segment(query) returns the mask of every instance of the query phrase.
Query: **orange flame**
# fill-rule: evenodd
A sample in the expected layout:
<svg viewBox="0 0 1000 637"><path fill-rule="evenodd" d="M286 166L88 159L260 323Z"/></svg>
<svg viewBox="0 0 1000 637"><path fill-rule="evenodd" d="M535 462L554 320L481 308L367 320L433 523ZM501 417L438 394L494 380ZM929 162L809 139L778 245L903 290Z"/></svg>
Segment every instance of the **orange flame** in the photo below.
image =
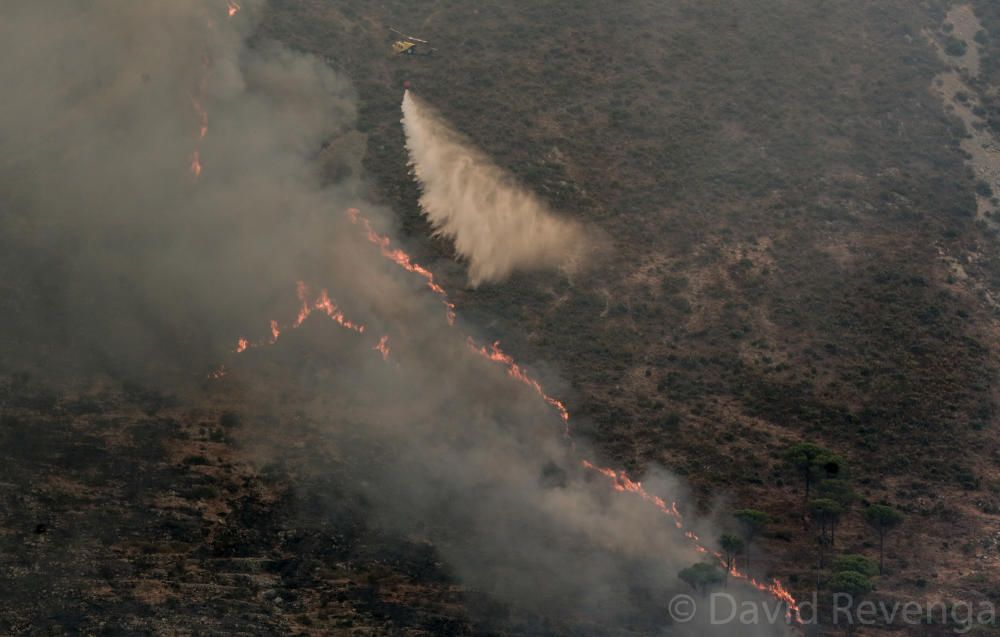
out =
<svg viewBox="0 0 1000 637"><path fill-rule="evenodd" d="M373 349L379 352L382 356L383 360L388 361L390 354L390 349L388 346L389 335L383 335Z"/></svg>
<svg viewBox="0 0 1000 637"><path fill-rule="evenodd" d="M204 109L200 96L194 96L192 99L192 104L198 118L200 124L199 129L199 140L204 139L208 132L208 112ZM205 93L207 79L203 76L200 86L200 95ZM207 67L207 58L202 61Z"/></svg>
<svg viewBox="0 0 1000 637"><path fill-rule="evenodd" d="M203 169L201 161L201 144L207 135L209 119L207 111L204 107L203 100L207 91L208 75L211 64L207 55L202 56L202 73L198 88L197 94L191 97L192 105L199 122L199 132L190 164L190 171L196 180L201 176Z"/></svg>
<svg viewBox="0 0 1000 637"><path fill-rule="evenodd" d="M299 297L302 304L299 315L297 320L296 327L310 315L313 310L320 311L342 326L348 329L353 330L359 333L364 333L365 327L346 319L344 315L331 300L328 294L327 290L323 289L313 304L310 306L305 295L308 293L304 285L300 282L298 286Z"/></svg>
<svg viewBox="0 0 1000 637"><path fill-rule="evenodd" d="M561 418L568 427L569 417L568 411L562 402L547 395L538 382L533 379L515 362L513 358L502 351L499 346L499 341L494 342L489 348L485 346L478 347L471 337L467 337L467 344L472 351L490 360L504 364L508 369L508 375L529 386L547 403L557 410Z"/></svg>
<svg viewBox="0 0 1000 637"><path fill-rule="evenodd" d="M617 472L613 469L597 466L586 460L582 460L581 464L587 469L609 478L615 491L633 493L655 506L663 513L673 519L675 525L679 530L684 528L683 519L675 503L668 505L665 500L646 491L639 482L633 481L623 472ZM731 576L747 583L758 590L770 595L787 605L786 618L790 621L801 623L799 606L794 598L783 586L777 578L769 583L761 583L751 576L738 570L734 564L729 572ZM701 544L700 538L693 531L685 531L684 536L694 543L694 548L698 553L712 555L725 567L726 563L722 553L711 551Z"/></svg>
<svg viewBox="0 0 1000 637"><path fill-rule="evenodd" d="M195 179L199 178L201 176L203 169L200 159L200 153L197 149L192 153L192 158L190 164L190 170Z"/></svg>
<svg viewBox="0 0 1000 637"><path fill-rule="evenodd" d="M446 316L449 325L454 325L456 317L454 304L449 301L447 293L440 285L435 282L433 273L418 264L413 263L409 255L400 249L390 249L391 239L375 232L367 218L362 217L359 210L355 208L348 208L347 213L352 223L362 225L366 232L368 240L379 247L382 255L409 272L417 274L425 279L428 287L436 294L442 297L442 302L446 308Z"/></svg>
<svg viewBox="0 0 1000 637"><path fill-rule="evenodd" d="M301 303L301 307L293 327L298 327L307 319L312 310L307 299L308 292L304 282L300 281L297 284L297 295Z"/></svg>
<svg viewBox="0 0 1000 637"><path fill-rule="evenodd" d="M301 304L296 320L291 324L290 328L295 329L301 326L313 311L319 311L326 315L344 328L363 334L366 329L364 325L349 320L330 298L328 292L324 289L314 301L310 302L308 289L304 282L300 281L297 284L297 294L300 300ZM246 338L239 338L235 353L241 353L264 344L276 344L283 332L281 324L276 320L271 320L269 324L271 337L264 343L260 342L252 343ZM387 344L388 336L385 336L376 349L382 353L384 358L388 357L389 350Z"/></svg>

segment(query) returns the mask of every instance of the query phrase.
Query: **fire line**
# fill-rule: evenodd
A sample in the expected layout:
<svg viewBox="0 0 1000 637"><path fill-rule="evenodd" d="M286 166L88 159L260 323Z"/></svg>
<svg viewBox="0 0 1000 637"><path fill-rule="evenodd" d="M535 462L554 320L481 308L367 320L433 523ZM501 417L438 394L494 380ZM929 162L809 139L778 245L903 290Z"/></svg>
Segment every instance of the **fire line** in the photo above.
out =
<svg viewBox="0 0 1000 637"><path fill-rule="evenodd" d="M448 310L448 324L453 326L455 321L454 304L449 301L446 291L434 281L433 273L413 262L409 255L399 249L390 249L390 239L376 233L357 208L352 208L346 211L353 224L361 224L366 231L368 240L379 247L382 256L395 263L407 271L418 274L426 280L430 289L443 298ZM467 345L475 353L491 361L507 366L508 375L532 388L542 399L556 410L566 427L565 433L569 435L569 413L564 404L546 394L540 384L529 376L512 357L501 350L498 341L489 346L479 346L468 336ZM585 469L599 474L611 480L615 491L634 494L654 506L672 519L676 528L684 531L683 519L675 503L667 504L665 500L646 491L640 482L631 480L625 473L606 467L600 467L583 458L581 464ZM775 579L768 583L763 583L733 566L728 573L734 578L745 582L754 588L770 595L787 605L786 618L801 624L798 603L779 580ZM700 539L693 531L685 531L684 536L693 543L696 552L713 556L725 567L725 560L720 553L711 551L702 544Z"/></svg>

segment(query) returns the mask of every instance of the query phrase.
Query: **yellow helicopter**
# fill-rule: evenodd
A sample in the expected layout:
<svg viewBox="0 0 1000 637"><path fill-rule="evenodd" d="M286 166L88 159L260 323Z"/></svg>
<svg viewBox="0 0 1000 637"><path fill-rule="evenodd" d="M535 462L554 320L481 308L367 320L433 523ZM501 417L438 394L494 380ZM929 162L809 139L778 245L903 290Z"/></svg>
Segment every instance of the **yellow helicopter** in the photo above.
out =
<svg viewBox="0 0 1000 637"><path fill-rule="evenodd" d="M392 43L392 49L396 55L431 55L437 50L430 46L428 41L422 39L407 35L391 27L390 30L397 39Z"/></svg>

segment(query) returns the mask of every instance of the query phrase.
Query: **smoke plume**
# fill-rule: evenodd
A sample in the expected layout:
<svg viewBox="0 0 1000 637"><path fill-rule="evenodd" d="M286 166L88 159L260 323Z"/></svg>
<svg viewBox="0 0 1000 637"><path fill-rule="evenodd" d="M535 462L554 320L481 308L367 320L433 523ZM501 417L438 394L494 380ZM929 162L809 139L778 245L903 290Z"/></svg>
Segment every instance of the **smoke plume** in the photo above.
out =
<svg viewBox="0 0 1000 637"><path fill-rule="evenodd" d="M284 352L272 389L247 386L244 404L260 405L272 391L308 394L286 410L318 421L342 457L376 456L379 462L359 463L355 488L366 495L384 525L428 536L463 583L548 616L618 624L641 617L645 635L662 632L666 599L680 589L677 571L703 558L663 512L632 493L621 494L581 462L594 456L584 441L567 445L561 413L529 386L468 348L467 325L451 326L429 280L388 260L344 210L360 206L379 233L392 229L390 215L353 198L357 183L330 183L323 170L353 133L355 105L351 85L318 60L268 41L249 44L263 1L182 0L155 3L112 0L6 0L0 9L0 81L6 90L0 106L0 290L4 366L46 365L82 375L113 374L120 378L170 379L177 374L204 379L206 370L221 361L252 367L268 351ZM455 239L459 254L469 259L472 283L498 280L519 268L566 266L585 241L581 228L554 216L408 95L405 126L417 176L424 186L423 205L438 232ZM312 313L341 318L326 330L301 328L296 346L283 349L285 333L302 324L303 301ZM665 472L650 472L645 488L665 497L683 489ZM689 625L690 634L751 634L744 626L735 630ZM276 345L233 353L241 336L244 343ZM689 527L714 537L710 523ZM300 300L298 280L313 291ZM733 593L757 598L750 588Z"/></svg>
<svg viewBox="0 0 1000 637"><path fill-rule="evenodd" d="M355 103L352 87L318 60L294 53L272 42L246 48L260 2L248 2L230 19L226 3L189 0L165 3L140 3L13 0L4 4L0 24L0 79L6 91L0 110L0 198L0 263L11 281L2 314L10 352L22 351L16 358L40 359L28 344L40 344L46 358L54 355L157 376L156 363L178 359L208 364L229 348L234 333L245 329L246 319L294 302L294 282L336 247L339 196L336 186L324 186L315 158L324 144L353 128Z"/></svg>
<svg viewBox="0 0 1000 637"><path fill-rule="evenodd" d="M574 269L586 245L587 237L580 224L555 216L541 200L518 184L487 157L446 124L440 116L408 90L403 101L403 124L413 172L423 188L420 204L436 233L454 241L457 254L469 262L469 281L474 287L484 283L502 281L515 271L551 268Z"/></svg>

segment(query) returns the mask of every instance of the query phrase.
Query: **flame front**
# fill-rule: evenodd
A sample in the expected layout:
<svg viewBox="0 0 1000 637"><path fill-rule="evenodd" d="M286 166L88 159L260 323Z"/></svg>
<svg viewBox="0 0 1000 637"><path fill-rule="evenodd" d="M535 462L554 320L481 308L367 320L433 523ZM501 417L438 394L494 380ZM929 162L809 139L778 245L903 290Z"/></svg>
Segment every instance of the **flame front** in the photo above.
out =
<svg viewBox="0 0 1000 637"><path fill-rule="evenodd" d="M191 161L190 166L190 170L195 179L199 178L201 176L203 169L200 159L200 152L197 150L193 152Z"/></svg>
<svg viewBox="0 0 1000 637"><path fill-rule="evenodd" d="M383 335L373 349L379 352L382 356L383 360L388 361L390 354L390 350L388 345L389 337L388 335Z"/></svg>
<svg viewBox="0 0 1000 637"><path fill-rule="evenodd" d="M456 317L454 304L449 301L447 293L440 285L435 282L433 274L425 268L412 262L411 258L403 250L390 248L391 240L387 237L376 233L367 218L362 217L359 210L355 208L349 208L346 212L352 223L362 225L366 232L368 240L379 247L382 255L409 272L417 274L425 279L428 287L436 294L442 297L442 302L446 308L446 316L449 325L454 325Z"/></svg>
<svg viewBox="0 0 1000 637"><path fill-rule="evenodd" d="M379 246L383 256L408 271L419 274L427 280L430 289L444 298L448 310L448 325L454 325L454 305L448 302L447 292L434 281L432 273L413 262L404 251L390 249L390 240L374 232L368 220L360 216L360 211L353 208L346 211L353 223L361 223L366 230L369 241ZM683 518L675 502L669 504L662 498L649 493L640 482L631 480L625 473L606 467L600 467L585 459L580 464L585 468L611 480L613 489L618 492L635 494L672 519L674 526L679 530L684 530ZM468 336L467 345L475 353L491 361L507 366L508 375L531 388L547 403L557 410L560 417L566 425L566 435L570 432L568 411L562 402L546 394L541 385L524 371L511 356L501 350L498 341L489 346L479 346ZM729 575L787 604L786 620L801 623L799 604L777 578L769 583L761 583L748 574L740 572L734 564ZM710 550L702 544L697 534L689 530L683 534L692 544L697 553L714 556L725 568L725 561L721 553Z"/></svg>
<svg viewBox="0 0 1000 637"><path fill-rule="evenodd" d="M201 146L208 133L209 118L208 113L204 105L205 96L207 92L208 78L211 65L208 55L202 55L202 71L196 94L191 97L192 105L198 121L198 134L194 149L192 153L189 167L192 174L196 180L200 177L203 171L201 160Z"/></svg>
<svg viewBox="0 0 1000 637"><path fill-rule="evenodd" d="M189 170L196 181L201 177L203 170L201 158L201 146L208 133L209 127L209 116L204 104L207 88L211 62L207 55L202 56L202 73L196 94L192 96L192 104L199 123L197 140L189 164ZM234 0L227 0L227 15L231 18L237 15L241 9L241 5ZM215 28L215 22L210 20L208 24L210 28Z"/></svg>
<svg viewBox="0 0 1000 637"><path fill-rule="evenodd" d="M586 460L582 460L581 465L590 471L600 474L612 481L612 486L615 491L634 494L653 505L663 513L672 519L677 529L684 530L683 519L675 503L667 504L665 500L646 491L640 482L633 481L623 472L619 472L609 468L597 466ZM794 598L777 579L767 583L760 582L751 576L738 570L734 563L729 572L730 576L743 581L760 591L769 594L787 605L786 620L801 623L799 606ZM726 561L721 553L712 551L704 546L697 534L691 531L685 531L684 536L692 542L697 553L713 555L725 569Z"/></svg>
<svg viewBox="0 0 1000 637"><path fill-rule="evenodd" d="M200 122L198 139L202 140L207 136L208 130L208 114L202 104L202 97L206 90L207 79L203 76L200 86L199 96L192 97L192 104ZM208 67L208 60L205 58L203 59L206 71Z"/></svg>
<svg viewBox="0 0 1000 637"><path fill-rule="evenodd" d="M471 337L467 337L467 344L472 351L492 361L501 363L508 368L508 375L529 386L547 403L556 409L560 417L566 424L568 434L569 413L562 402L546 394L539 383L533 379L515 362L513 358L502 351L499 346L499 341L494 342L489 348L485 346L477 346Z"/></svg>
<svg viewBox="0 0 1000 637"><path fill-rule="evenodd" d="M321 312L346 329L353 331L359 334L365 333L365 326L347 319L343 313L334 303L324 288L313 301L309 301L309 291L304 282L300 281L296 285L298 297L300 301L300 309L294 322L288 328L295 329L301 326L310 315L315 311ZM267 341L254 343L243 337L238 339L236 353L243 353L249 349L258 347L262 345L272 345L278 342L283 332L283 326L276 320L270 320L269 326L271 337ZM384 336L382 340L375 348L382 354L383 358L388 359L389 349L387 345L388 336Z"/></svg>
<svg viewBox="0 0 1000 637"><path fill-rule="evenodd" d="M675 502L668 503L662 497L651 494L637 481L632 480L625 472L597 465L583 458L579 464L587 470L607 478L616 492L632 494L649 503L672 520L673 524L692 544L696 553L714 556L724 568L726 563L723 555L706 547L696 533L685 529L683 518ZM491 361L505 365L509 376L533 389L546 403L555 408L569 433L569 412L562 402L546 394L540 384L529 376L512 357L501 350L498 341L489 346L477 346L469 336L466 344L475 353ZM306 284L299 281L296 288L301 307L291 329L299 328L314 311L320 311L345 328L360 334L365 332L365 326L349 321L332 301L325 289L311 302ZM776 578L770 582L761 582L733 565L729 571L729 575L786 604L786 620L801 624L800 607L789 591ZM372 231L366 220L362 220L368 231L369 240L381 247L383 255L408 271L417 273L424 277L433 291L447 299L446 293L433 280L433 275L425 269L413 263L405 253L388 249L388 239L381 237ZM372 349L378 352L387 362L390 356L389 335L383 335ZM270 323L271 337L267 344L275 344L282 334L281 325L273 319ZM241 353L259 345L251 343L245 338L239 338L236 352ZM225 367L219 367L209 378L220 378L226 374ZM449 308L448 323L454 325L453 305L446 303ZM359 218L357 210L348 211L356 222Z"/></svg>
<svg viewBox="0 0 1000 637"><path fill-rule="evenodd" d="M355 331L360 334L365 332L365 326L354 323L346 319L344 315L330 299L327 290L323 289L313 305L313 309L322 312L339 324L347 329ZM307 307L305 299L300 299L303 303L303 308ZM299 289L304 290L301 286Z"/></svg>
<svg viewBox="0 0 1000 637"><path fill-rule="evenodd" d="M634 494L655 507L670 518L677 529L684 530L683 518L676 504L648 492L640 482L632 480L624 472L597 465L583 458L579 463L586 469L610 480L613 489L618 492ZM488 360L505 365L509 376L531 388L548 404L555 408L569 433L569 412L562 402L546 394L540 384L528 375L512 357L501 350L498 341L489 346L478 346L469 336L466 343L472 351ZM409 272L416 273L425 278L429 288L445 300L449 326L454 324L454 305L448 302L446 292L434 281L432 273L413 262L404 251L390 249L388 238L378 235L356 209L349 209L348 213L353 223L361 223L366 229L369 241L379 246L382 255ZM311 302L306 284L300 281L296 284L300 308L292 328L298 328L315 311L320 311L345 328L363 335L365 326L348 321L330 298L325 289ZM738 579L786 604L788 621L801 622L798 603L778 579L764 584L733 566L729 572L731 577ZM691 541L696 552L714 556L725 567L725 561L721 553L709 550L694 531L684 531L684 536ZM384 334L373 348L387 361L390 355L389 337ZM271 320L271 344L276 342L282 333L279 324ZM243 352L252 346L246 338L240 338L236 352Z"/></svg>

